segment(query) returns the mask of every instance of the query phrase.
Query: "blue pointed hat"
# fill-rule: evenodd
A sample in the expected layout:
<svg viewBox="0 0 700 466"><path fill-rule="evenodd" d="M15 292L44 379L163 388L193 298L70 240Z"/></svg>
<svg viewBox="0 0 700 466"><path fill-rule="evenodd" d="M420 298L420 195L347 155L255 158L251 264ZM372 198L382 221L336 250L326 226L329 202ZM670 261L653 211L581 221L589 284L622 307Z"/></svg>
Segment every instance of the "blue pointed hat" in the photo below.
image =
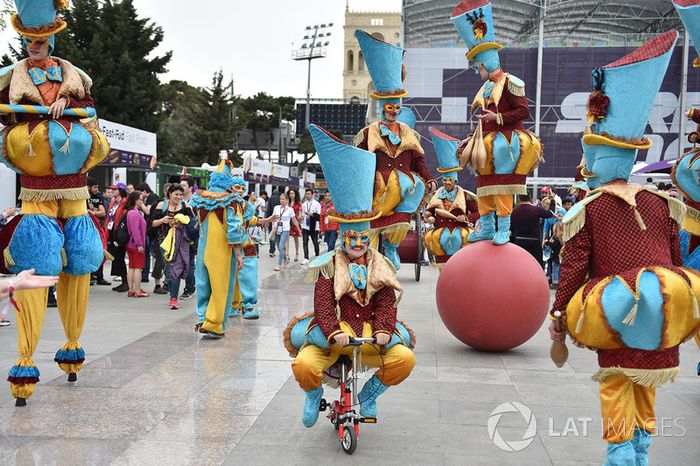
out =
<svg viewBox="0 0 700 466"><path fill-rule="evenodd" d="M697 54L700 55L700 0L673 0L673 4L677 11L679 16L683 23L686 30L690 36L694 45ZM700 67L700 57L696 57L691 64L696 68Z"/></svg>
<svg viewBox="0 0 700 466"><path fill-rule="evenodd" d="M415 113L411 109L407 107L402 107L397 120L398 122L403 123L410 127L410 128L414 130L417 119Z"/></svg>
<svg viewBox="0 0 700 466"><path fill-rule="evenodd" d="M396 98L405 97L407 93L403 86L404 75L403 70L403 58L405 51L401 48L390 44L374 37L364 31L357 29L355 35L358 41L371 78L373 83L374 89L370 95L373 99Z"/></svg>
<svg viewBox="0 0 700 466"><path fill-rule="evenodd" d="M692 150L678 159L672 170L671 176L674 183L685 199L696 203L700 202L700 151Z"/></svg>
<svg viewBox="0 0 700 466"><path fill-rule="evenodd" d="M234 178L231 173L232 162L226 158L222 158L222 159L214 171L210 175L208 185L208 191L215 192L224 192L232 188L234 184Z"/></svg>
<svg viewBox="0 0 700 466"><path fill-rule="evenodd" d="M457 155L457 149L459 140L440 131L430 126L429 130L438 160L438 166L437 171L441 173L446 177L457 178L457 172L462 170Z"/></svg>
<svg viewBox="0 0 700 466"><path fill-rule="evenodd" d="M466 58L483 64L488 71L492 72L500 67L500 62L498 52L503 46L497 43L493 23L492 6L488 0L464 0L452 10L451 19L459 34L469 49Z"/></svg>
<svg viewBox="0 0 700 466"><path fill-rule="evenodd" d="M328 217L333 221L340 223L341 229L354 229L359 231L368 230L370 221L379 217L381 213L373 210L372 206L376 164L376 155L370 152L348 144L338 139L317 125L311 124L308 128L313 139L327 185L332 197L335 211Z"/></svg>
<svg viewBox="0 0 700 466"><path fill-rule="evenodd" d="M14 0L19 13L12 15L11 22L15 30L24 37L29 38L33 38L50 37L66 28L66 23L61 17L57 15L57 10L67 8L68 4L68 0Z"/></svg>
<svg viewBox="0 0 700 466"><path fill-rule="evenodd" d="M584 135L582 140L588 147L585 152L589 154L586 158L588 171L592 174L603 184L618 179L627 179L633 167L637 150L651 148L651 141L644 136L648 118L666 72L678 34L674 29L657 36L629 54L611 63L593 71L593 91L588 102L588 120L595 123L593 130Z"/></svg>

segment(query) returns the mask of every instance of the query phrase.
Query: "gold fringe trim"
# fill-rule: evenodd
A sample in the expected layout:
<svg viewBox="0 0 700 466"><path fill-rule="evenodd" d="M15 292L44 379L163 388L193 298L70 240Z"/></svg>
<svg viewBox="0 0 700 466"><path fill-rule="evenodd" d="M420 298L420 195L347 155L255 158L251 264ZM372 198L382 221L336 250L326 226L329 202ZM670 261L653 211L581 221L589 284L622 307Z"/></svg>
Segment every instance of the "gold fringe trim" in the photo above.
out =
<svg viewBox="0 0 700 466"><path fill-rule="evenodd" d="M508 88L509 92L515 96L522 97L526 96L525 95L525 90L524 86L520 86L516 85L513 81L509 79L508 82Z"/></svg>
<svg viewBox="0 0 700 466"><path fill-rule="evenodd" d="M636 207L632 207L633 209L635 219L641 231L642 230L643 231L647 229L644 221Z"/></svg>
<svg viewBox="0 0 700 466"><path fill-rule="evenodd" d="M585 226L586 214L585 208L581 208L575 215L566 221L563 225L564 232L563 237L564 241L567 242Z"/></svg>
<svg viewBox="0 0 700 466"><path fill-rule="evenodd" d="M62 199L71 200L86 200L90 198L88 188L86 187L51 190L43 190L26 188L22 187L20 192L19 199L23 201L27 201L42 202Z"/></svg>
<svg viewBox="0 0 700 466"><path fill-rule="evenodd" d="M62 265L64 266L64 267L68 265L68 259L66 251L62 247L61 252Z"/></svg>
<svg viewBox="0 0 700 466"><path fill-rule="evenodd" d="M352 144L357 147L358 146L363 142L365 141L365 138L364 133L365 129L363 128L364 129L360 130L354 138Z"/></svg>
<svg viewBox="0 0 700 466"><path fill-rule="evenodd" d="M679 226L682 226L684 221L685 216L689 213L690 209L682 202L680 200L668 197L668 202L670 217L677 222ZM695 219L700 219L700 213L695 209L691 209L694 211L693 214Z"/></svg>
<svg viewBox="0 0 700 466"><path fill-rule="evenodd" d="M679 367L660 369L643 369L615 367L609 367L607 368L601 368L597 373L592 376L592 379L597 382L602 383L610 376L615 375L623 375L629 378L633 383L647 387L659 387L669 382L673 383L679 372Z"/></svg>
<svg viewBox="0 0 700 466"><path fill-rule="evenodd" d="M391 234L396 233L402 231L407 231L411 229L410 223L406 222L402 222L386 227L379 228L371 230L373 232L383 234Z"/></svg>
<svg viewBox="0 0 700 466"><path fill-rule="evenodd" d="M4 260L6 265L10 267L14 266L16 265L12 257L10 252L9 247L8 247L4 249L3 254Z"/></svg>
<svg viewBox="0 0 700 466"><path fill-rule="evenodd" d="M525 185L493 185L491 186L477 187L477 196L502 195L500 194L511 195L522 195L527 194L527 189Z"/></svg>
<svg viewBox="0 0 700 466"><path fill-rule="evenodd" d="M578 320L577 323L575 330L577 335L581 333L584 321L585 312L585 308L582 310Z"/></svg>
<svg viewBox="0 0 700 466"><path fill-rule="evenodd" d="M335 262L333 257L329 262L321 266L309 268L304 277L304 281L307 283L314 283L318 280L320 275L327 279L331 279L334 277L335 269Z"/></svg>

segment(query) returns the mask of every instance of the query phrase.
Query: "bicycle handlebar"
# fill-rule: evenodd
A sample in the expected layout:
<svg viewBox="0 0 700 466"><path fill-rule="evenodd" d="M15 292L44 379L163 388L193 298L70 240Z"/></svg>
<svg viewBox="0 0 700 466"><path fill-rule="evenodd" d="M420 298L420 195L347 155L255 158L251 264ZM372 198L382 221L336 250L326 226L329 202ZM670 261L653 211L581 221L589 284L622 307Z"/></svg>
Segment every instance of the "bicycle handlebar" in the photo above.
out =
<svg viewBox="0 0 700 466"><path fill-rule="evenodd" d="M349 342L348 346L360 346L365 343L376 343L376 338L373 337L371 338L349 337Z"/></svg>

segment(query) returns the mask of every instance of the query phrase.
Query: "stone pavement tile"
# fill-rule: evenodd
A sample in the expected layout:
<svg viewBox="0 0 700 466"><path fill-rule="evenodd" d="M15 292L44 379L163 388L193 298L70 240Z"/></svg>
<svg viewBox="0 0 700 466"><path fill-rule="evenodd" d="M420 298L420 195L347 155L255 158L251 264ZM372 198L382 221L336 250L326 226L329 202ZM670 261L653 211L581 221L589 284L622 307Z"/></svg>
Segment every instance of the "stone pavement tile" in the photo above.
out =
<svg viewBox="0 0 700 466"><path fill-rule="evenodd" d="M595 464L600 465L605 461L607 444L601 437L600 432L589 432L587 437L581 436L577 436L572 434L565 437L551 437L546 434L540 433L540 437L548 453L554 464L559 464L562 462L571 462L575 464Z"/></svg>
<svg viewBox="0 0 700 466"><path fill-rule="evenodd" d="M290 466L328 465L333 464L338 457L345 454L341 449L339 442L316 448L306 448L289 445L270 445L238 444L230 453L222 464L226 466L281 466L279 465Z"/></svg>
<svg viewBox="0 0 700 466"><path fill-rule="evenodd" d="M437 356L437 365L441 367L478 368L489 368L498 369L505 374L504 365L501 356L497 353L480 352L469 348L463 345L463 351L455 351L443 352L438 349Z"/></svg>
<svg viewBox="0 0 700 466"><path fill-rule="evenodd" d="M649 450L649 464L654 465L669 466L697 464L700 454L700 443L695 439L679 436L660 437L656 436Z"/></svg>
<svg viewBox="0 0 700 466"><path fill-rule="evenodd" d="M38 438L26 444L14 452L9 456L0 458L3 463L20 466L49 465L109 465L117 457L125 451L134 440L130 439L122 439L110 440L79 438Z"/></svg>
<svg viewBox="0 0 700 466"><path fill-rule="evenodd" d="M479 451L474 451L473 454L445 454L444 466L533 466L532 458L520 456L516 453L509 456L500 457L496 459L490 456L482 456ZM537 463L538 466L551 464L551 462L545 462L543 463Z"/></svg>
<svg viewBox="0 0 700 466"><path fill-rule="evenodd" d="M221 464L235 446L233 442L214 440L191 439L184 441L146 440L142 439L135 442L110 464L114 466L134 465L165 466L208 466ZM258 455L263 454L258 451Z"/></svg>
<svg viewBox="0 0 700 466"><path fill-rule="evenodd" d="M21 447L30 442L34 441L38 437L30 436L31 435L22 436L2 434L0 437L0 464L10 464L16 453Z"/></svg>
<svg viewBox="0 0 700 466"><path fill-rule="evenodd" d="M485 430L489 419L493 410L502 403L510 400L487 402L476 402L466 397L466 400L439 400L440 423L477 426L483 426ZM519 414L504 413L498 424L507 427L517 427L524 426L524 421Z"/></svg>
<svg viewBox="0 0 700 466"><path fill-rule="evenodd" d="M423 452L412 450L403 450L393 449L391 445L387 445L383 448L379 450L375 449L369 449L364 443L365 437L361 434L355 454L349 455L341 450L333 464L338 465L344 465L373 464L384 466L405 466L409 465L434 466L444 466L444 455L441 453Z"/></svg>
<svg viewBox="0 0 700 466"><path fill-rule="evenodd" d="M67 412L63 411L57 414L60 420L58 427L44 434L49 437L70 438L83 438L114 439L136 437L143 436L166 416L166 412L140 410L136 411L128 409L121 411L112 409L108 411L85 411Z"/></svg>
<svg viewBox="0 0 700 466"><path fill-rule="evenodd" d="M102 368L87 364L78 374L80 388L81 387L118 388L123 386L128 383L133 379L143 374L144 368L140 366L136 366L128 369L114 369ZM69 387L76 384L67 381L67 377L58 377L46 384L49 386L58 386Z"/></svg>
<svg viewBox="0 0 700 466"><path fill-rule="evenodd" d="M180 406L179 409L188 409L202 411L215 410L229 415L256 416L263 412L267 406L277 393L274 389L267 391L248 389L239 389L229 390L214 386L207 386L197 392Z"/></svg>
<svg viewBox="0 0 700 466"><path fill-rule="evenodd" d="M569 364L564 365L562 368L557 368L550 358L548 353L535 356L519 354L509 352L501 355L504 367L510 371L514 370L533 371L555 371L559 373L574 372L574 368Z"/></svg>
<svg viewBox="0 0 700 466"><path fill-rule="evenodd" d="M0 407L0 419L2 419L0 426L0 438L20 436L41 436L53 431L55 432L60 424L61 416L65 411L56 405L47 405L40 402L36 402L33 398L28 401L27 406L20 408L13 407Z"/></svg>
<svg viewBox="0 0 700 466"><path fill-rule="evenodd" d="M187 407L171 413L154 427L142 439L150 440L189 441L193 439L215 441L225 441L235 443L239 442L242 437L256 420L256 416L249 416L233 415L229 412L219 411L214 407L204 405L202 410Z"/></svg>
<svg viewBox="0 0 700 466"><path fill-rule="evenodd" d="M547 383L535 383L533 378L533 382L524 383L518 383L515 385L521 397L522 401L525 405L545 405L549 404L559 406L578 406L583 407L599 405L598 387L592 380L590 384L586 383L555 385Z"/></svg>
<svg viewBox="0 0 700 466"><path fill-rule="evenodd" d="M551 369L543 370L527 369L529 370L519 369L509 369L508 372L512 380L516 385L520 383L540 383L547 385L559 387L580 384L589 384L597 390L597 383L593 382L589 376L578 374L571 370L559 370L553 363Z"/></svg>
<svg viewBox="0 0 700 466"><path fill-rule="evenodd" d="M453 366L438 366L438 383L449 382L464 382L508 385L513 384L507 372L502 369L478 367L468 368Z"/></svg>
<svg viewBox="0 0 700 466"><path fill-rule="evenodd" d="M441 400L468 400L474 402L486 402L494 405L494 407L506 401L521 401L521 397L515 386L511 385L502 385L483 383L441 382L437 388L437 397Z"/></svg>
<svg viewBox="0 0 700 466"><path fill-rule="evenodd" d="M546 465L551 464L551 460L538 436L534 437L532 443L520 452L510 452L500 449L491 441L487 428L480 426L459 426L442 424L439 428L442 433L444 453L448 455L463 455L468 454L470 458L466 464L513 464ZM498 433L506 442L521 441L526 427L515 428L503 426L498 424ZM483 461L490 458L490 462Z"/></svg>

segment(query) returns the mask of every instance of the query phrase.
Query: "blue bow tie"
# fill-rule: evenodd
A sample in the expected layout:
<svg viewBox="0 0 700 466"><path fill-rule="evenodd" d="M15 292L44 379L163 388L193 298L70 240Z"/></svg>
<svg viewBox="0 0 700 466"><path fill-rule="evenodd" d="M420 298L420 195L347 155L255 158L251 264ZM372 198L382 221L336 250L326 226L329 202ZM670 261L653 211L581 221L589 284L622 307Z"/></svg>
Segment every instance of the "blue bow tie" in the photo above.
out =
<svg viewBox="0 0 700 466"><path fill-rule="evenodd" d="M47 80L57 82L63 82L61 67L53 65L45 70L41 68L37 67L30 68L28 72L34 84L38 86L46 82Z"/></svg>
<svg viewBox="0 0 700 466"><path fill-rule="evenodd" d="M447 191L446 189L441 189L438 193L438 199L443 200L447 199L451 202L454 202L456 198L457 192L458 191L456 188L451 191Z"/></svg>
<svg viewBox="0 0 700 466"><path fill-rule="evenodd" d="M392 131L385 125L380 125L380 130L382 138L383 137L388 137L390 141L393 145L398 145L401 143L401 139L399 135L398 135Z"/></svg>
<svg viewBox="0 0 700 466"><path fill-rule="evenodd" d="M484 89L483 94L484 99L489 99L496 84L492 81L488 81L485 85Z"/></svg>
<svg viewBox="0 0 700 466"><path fill-rule="evenodd" d="M367 285L367 269L365 265L358 264L354 263L350 263L349 266L350 278L352 279L353 283L357 289L361 290L365 290Z"/></svg>

